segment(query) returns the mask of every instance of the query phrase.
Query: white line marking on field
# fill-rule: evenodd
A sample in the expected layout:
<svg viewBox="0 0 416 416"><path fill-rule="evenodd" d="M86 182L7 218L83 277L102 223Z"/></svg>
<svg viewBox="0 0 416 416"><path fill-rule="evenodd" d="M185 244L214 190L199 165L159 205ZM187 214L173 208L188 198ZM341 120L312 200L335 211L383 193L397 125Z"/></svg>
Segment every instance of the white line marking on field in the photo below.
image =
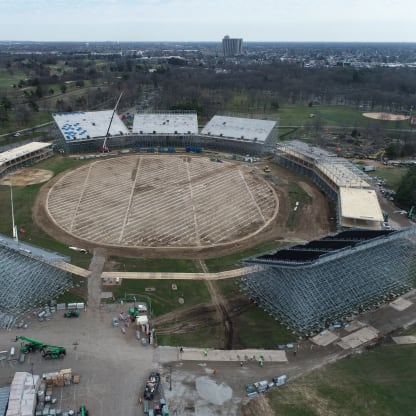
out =
<svg viewBox="0 0 416 416"><path fill-rule="evenodd" d="M239 173L246 188L251 198L257 209L259 214L263 220L264 224L265 223L267 222L256 200L250 189L242 172L240 169L238 169Z"/></svg>
<svg viewBox="0 0 416 416"><path fill-rule="evenodd" d="M197 241L197 245L200 246L201 244L200 240L199 231L197 220L196 211L194 201L192 185L191 178L190 169L190 165L187 159L186 163L189 186L191 200L192 208L194 219L194 223L195 233Z"/></svg>
<svg viewBox="0 0 416 416"><path fill-rule="evenodd" d="M91 163L88 170L87 174L85 178L82 190L80 194L76 208L75 208L73 217L71 223L70 228L70 232L72 232L72 231L77 214L79 208L86 189L89 178L92 168L92 166L96 163Z"/></svg>
<svg viewBox="0 0 416 416"><path fill-rule="evenodd" d="M139 164L138 162L136 173L131 189L128 206L127 207L121 230L120 235L118 242L120 243L121 242L123 238L124 232L130 213L132 203L133 199L134 193L135 188L139 173L143 158L141 156L139 159Z"/></svg>

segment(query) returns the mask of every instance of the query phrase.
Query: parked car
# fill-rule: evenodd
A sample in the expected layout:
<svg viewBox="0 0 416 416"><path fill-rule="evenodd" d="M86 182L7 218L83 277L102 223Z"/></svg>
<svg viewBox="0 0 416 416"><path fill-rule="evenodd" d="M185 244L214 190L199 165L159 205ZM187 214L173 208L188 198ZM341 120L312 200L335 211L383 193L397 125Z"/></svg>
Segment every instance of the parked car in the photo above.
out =
<svg viewBox="0 0 416 416"><path fill-rule="evenodd" d="M117 317L113 317L112 321L113 327L118 327L119 325L119 321Z"/></svg>

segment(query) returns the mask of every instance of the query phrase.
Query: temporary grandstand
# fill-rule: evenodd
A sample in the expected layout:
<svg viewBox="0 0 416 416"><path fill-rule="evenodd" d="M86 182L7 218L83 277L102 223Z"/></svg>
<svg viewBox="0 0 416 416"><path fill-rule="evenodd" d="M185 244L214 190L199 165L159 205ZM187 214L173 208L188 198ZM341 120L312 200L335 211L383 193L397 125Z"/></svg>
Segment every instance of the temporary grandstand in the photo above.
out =
<svg viewBox="0 0 416 416"><path fill-rule="evenodd" d="M312 335L333 323L346 321L355 315L390 300L411 289L415 270L415 243L416 227L404 231L372 230L350 230L309 242L304 245L298 245L254 258L248 259L246 263L258 265L258 270L241 278L240 283L241 287L249 297L273 316L299 335Z"/></svg>
<svg viewBox="0 0 416 416"><path fill-rule="evenodd" d="M114 110L104 110L106 111L85 112L59 113L53 114L53 118L61 134L61 145L64 150L70 152L76 152L86 150L98 150L108 132L108 137L129 135L129 130L117 114L114 114ZM111 138L108 143L111 144Z"/></svg>
<svg viewBox="0 0 416 416"><path fill-rule="evenodd" d="M52 145L51 143L35 142L29 143L4 152L0 154L0 177L1 177L12 171L19 169L26 166L29 166L41 160L49 157L53 154Z"/></svg>
<svg viewBox="0 0 416 416"><path fill-rule="evenodd" d="M351 228L380 229L384 218L372 182L372 178L360 170L347 160L339 157L335 154L299 141L279 143L276 148L276 161L280 164L311 178L329 197L338 203L338 225L340 229Z"/></svg>
<svg viewBox="0 0 416 416"><path fill-rule="evenodd" d="M182 112L170 111L168 112L155 112L151 113L145 112L135 114L133 124L132 132L141 135L145 134L162 135L171 135L176 134L185 135L187 134L198 135L198 127L197 112Z"/></svg>
<svg viewBox="0 0 416 416"><path fill-rule="evenodd" d="M53 261L62 261L67 259L54 253L44 252L40 253L42 249L33 248L33 252L27 244L21 244L2 236L0 243L0 327L9 327L13 325L19 317L36 307L42 305L67 290L71 285L71 274L53 266Z"/></svg>
<svg viewBox="0 0 416 416"><path fill-rule="evenodd" d="M198 134L198 120L196 111L155 111L151 112L140 112L135 114L131 133L117 115L113 119L106 144L111 150L129 148L134 151L155 153L174 152L178 149L183 151L200 153L203 149L220 150L243 154L260 154L271 150L271 146L274 142L276 121L220 116L215 116L202 131ZM66 153L97 152L102 146L114 110L94 112L83 112L52 114L59 131L59 141L62 150Z"/></svg>
<svg viewBox="0 0 416 416"><path fill-rule="evenodd" d="M199 152L203 149L198 136L198 124L197 113L193 111L179 111L140 112L136 113L134 117L132 133L133 135L133 141L132 146L136 151L163 152L175 152L176 148L180 148Z"/></svg>
<svg viewBox="0 0 416 416"><path fill-rule="evenodd" d="M255 119L237 117L233 117L216 115L212 118L202 130L200 134L208 136L223 137L232 140L240 140L244 141L265 143L273 137L274 129L276 125L276 121Z"/></svg>

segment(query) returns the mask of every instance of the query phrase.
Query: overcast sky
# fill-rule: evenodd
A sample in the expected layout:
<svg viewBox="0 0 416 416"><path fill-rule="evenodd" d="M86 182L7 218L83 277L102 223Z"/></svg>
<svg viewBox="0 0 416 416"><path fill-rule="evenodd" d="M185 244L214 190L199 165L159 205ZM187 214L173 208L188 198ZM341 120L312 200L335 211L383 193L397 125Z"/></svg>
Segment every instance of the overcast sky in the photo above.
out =
<svg viewBox="0 0 416 416"><path fill-rule="evenodd" d="M137 0L0 0L0 40L69 41L220 41L225 34L242 38L246 41L321 41L332 42L347 41L370 42L416 42L416 0L410 0Z"/></svg>

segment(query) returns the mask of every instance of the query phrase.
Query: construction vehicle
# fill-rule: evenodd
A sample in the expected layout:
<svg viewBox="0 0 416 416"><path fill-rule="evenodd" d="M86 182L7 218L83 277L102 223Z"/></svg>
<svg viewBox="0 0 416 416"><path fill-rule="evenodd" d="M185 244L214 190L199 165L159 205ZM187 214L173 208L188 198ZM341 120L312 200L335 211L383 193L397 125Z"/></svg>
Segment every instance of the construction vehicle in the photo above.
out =
<svg viewBox="0 0 416 416"><path fill-rule="evenodd" d="M271 171L271 170L267 164L263 169L264 172L266 173L270 173Z"/></svg>
<svg viewBox="0 0 416 416"><path fill-rule="evenodd" d="M44 358L50 358L54 359L56 358L60 358L66 355L66 351L64 347L52 346L44 344L42 341L37 340L23 336L16 336L16 342L19 340L27 342L21 345L21 352L25 353L25 354L30 352L37 351L41 351Z"/></svg>
<svg viewBox="0 0 416 416"><path fill-rule="evenodd" d="M86 405L81 405L79 411L78 413L77 411L77 416L88 416L89 413L85 406Z"/></svg>
<svg viewBox="0 0 416 416"><path fill-rule="evenodd" d="M66 349L63 347L46 345L42 348L42 356L47 359L52 359L63 358L66 354Z"/></svg>
<svg viewBox="0 0 416 416"><path fill-rule="evenodd" d="M118 106L118 105L123 94L123 92L122 92L119 97L116 104L111 117L109 124L104 140L103 144L100 148L100 152L103 153L107 153L110 151L108 147L107 148L107 143L108 137L109 139L111 125Z"/></svg>
<svg viewBox="0 0 416 416"><path fill-rule="evenodd" d="M156 372L152 372L149 376L145 386L144 395L144 399L147 400L153 400L155 396L159 391L160 381L160 373Z"/></svg>
<svg viewBox="0 0 416 416"><path fill-rule="evenodd" d="M80 315L80 311L78 310L69 310L65 312L64 315L65 318L79 317Z"/></svg>
<svg viewBox="0 0 416 416"><path fill-rule="evenodd" d="M44 347L44 343L40 341L23 336L16 336L15 342L19 341L17 340L26 341L26 343L25 344L21 343L21 352L25 354L30 353L28 352L40 351Z"/></svg>
<svg viewBox="0 0 416 416"><path fill-rule="evenodd" d="M143 411L146 415L153 416L169 416L169 411L165 399L164 400L163 388L161 384L161 380L160 373L156 372L151 372L147 380L144 391Z"/></svg>

